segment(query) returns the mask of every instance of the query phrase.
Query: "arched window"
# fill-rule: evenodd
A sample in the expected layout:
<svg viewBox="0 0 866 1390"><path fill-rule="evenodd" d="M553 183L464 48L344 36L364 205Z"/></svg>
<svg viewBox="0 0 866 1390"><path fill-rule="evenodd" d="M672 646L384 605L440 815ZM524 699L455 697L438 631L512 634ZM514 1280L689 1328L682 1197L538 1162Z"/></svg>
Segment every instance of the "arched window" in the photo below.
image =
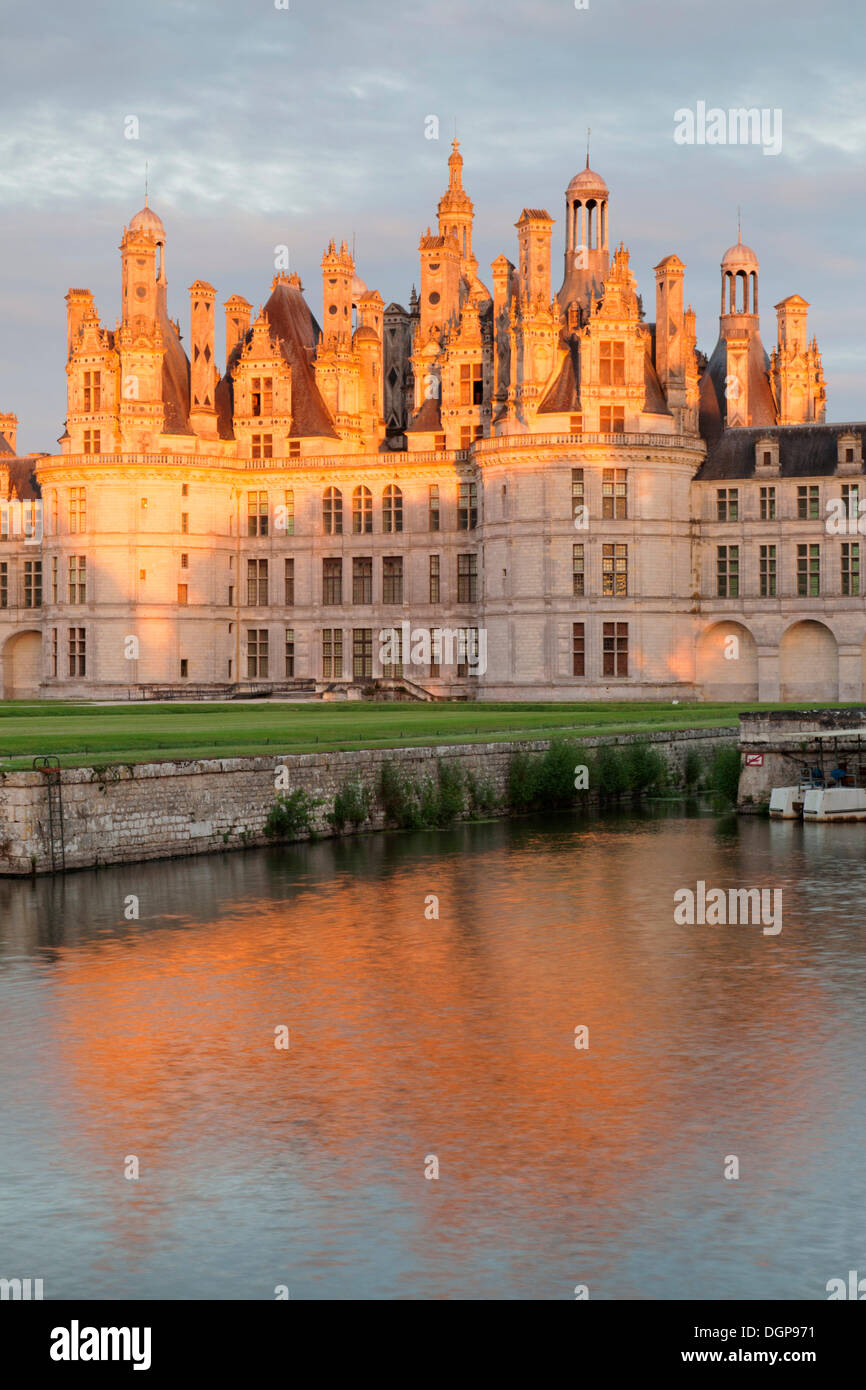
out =
<svg viewBox="0 0 866 1390"><path fill-rule="evenodd" d="M372 533L373 528L372 509L372 493L366 486L361 485L355 488L353 494L353 533L358 534Z"/></svg>
<svg viewBox="0 0 866 1390"><path fill-rule="evenodd" d="M325 491L323 501L323 529L326 534L341 534L343 529L342 518L342 495L339 489L329 486Z"/></svg>
<svg viewBox="0 0 866 1390"><path fill-rule="evenodd" d="M401 489L395 485L389 485L384 489L383 500L383 529L386 533L403 532L403 501Z"/></svg>

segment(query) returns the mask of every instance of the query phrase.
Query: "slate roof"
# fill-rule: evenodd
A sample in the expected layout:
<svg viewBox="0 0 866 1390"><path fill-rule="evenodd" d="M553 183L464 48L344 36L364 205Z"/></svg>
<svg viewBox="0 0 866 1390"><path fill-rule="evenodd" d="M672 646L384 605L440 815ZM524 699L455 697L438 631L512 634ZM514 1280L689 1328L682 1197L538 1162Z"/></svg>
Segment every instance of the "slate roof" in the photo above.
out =
<svg viewBox="0 0 866 1390"><path fill-rule="evenodd" d="M838 455L837 436L842 433L853 433L866 440L866 424L832 424L795 426L775 426L771 428L737 428L726 430L712 447L695 476L696 481L749 478L755 476L755 445L760 438L773 437L779 440L780 477L814 477L835 475Z"/></svg>

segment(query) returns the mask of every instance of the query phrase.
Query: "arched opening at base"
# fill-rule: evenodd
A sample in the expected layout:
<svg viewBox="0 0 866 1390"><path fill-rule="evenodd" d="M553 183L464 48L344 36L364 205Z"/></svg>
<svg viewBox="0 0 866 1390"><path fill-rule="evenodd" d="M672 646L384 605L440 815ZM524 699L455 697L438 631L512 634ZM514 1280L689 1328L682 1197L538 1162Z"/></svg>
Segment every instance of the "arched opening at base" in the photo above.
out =
<svg viewBox="0 0 866 1390"><path fill-rule="evenodd" d="M22 631L14 634L8 638L3 648L2 661L3 699L24 699L37 697L42 676L42 634L37 631Z"/></svg>
<svg viewBox="0 0 866 1390"><path fill-rule="evenodd" d="M806 702L837 701L839 688L839 663L837 642L829 628L815 620L804 620L795 623L782 635L779 651L780 700L785 701L802 701Z"/></svg>

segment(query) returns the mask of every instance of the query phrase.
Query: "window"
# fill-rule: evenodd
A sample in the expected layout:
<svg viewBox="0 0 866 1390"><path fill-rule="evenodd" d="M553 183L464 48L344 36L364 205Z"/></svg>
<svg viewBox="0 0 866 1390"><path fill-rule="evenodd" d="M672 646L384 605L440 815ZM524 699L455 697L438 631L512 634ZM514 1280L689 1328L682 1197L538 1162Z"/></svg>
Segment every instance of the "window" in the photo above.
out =
<svg viewBox="0 0 866 1390"><path fill-rule="evenodd" d="M268 674L268 629L247 629L247 678L266 677Z"/></svg>
<svg viewBox="0 0 866 1390"><path fill-rule="evenodd" d="M264 434L253 434L251 442L251 455L253 459L265 459L273 457L273 435L269 433Z"/></svg>
<svg viewBox="0 0 866 1390"><path fill-rule="evenodd" d="M775 597L777 593L777 561L775 545L760 545L759 550L759 584L761 597Z"/></svg>
<svg viewBox="0 0 866 1390"><path fill-rule="evenodd" d="M602 519L627 519L627 469L604 469L602 480Z"/></svg>
<svg viewBox="0 0 866 1390"><path fill-rule="evenodd" d="M294 558L289 557L284 560L284 602L287 607L294 605L295 599L295 587Z"/></svg>
<svg viewBox="0 0 866 1390"><path fill-rule="evenodd" d="M286 490L284 496L285 522L285 533L288 535L294 535L295 529L294 497L294 490Z"/></svg>
<svg viewBox="0 0 866 1390"><path fill-rule="evenodd" d="M182 483L182 497L187 497L189 494L189 485L186 483Z"/></svg>
<svg viewBox="0 0 866 1390"><path fill-rule="evenodd" d="M861 593L859 576L860 560L860 548L859 543L842 543L841 569L842 591L843 596L857 596Z"/></svg>
<svg viewBox="0 0 866 1390"><path fill-rule="evenodd" d="M372 604L372 557L355 557L353 561L353 604Z"/></svg>
<svg viewBox="0 0 866 1390"><path fill-rule="evenodd" d="M585 625L582 621L572 625L572 674L576 677L585 677Z"/></svg>
<svg viewBox="0 0 866 1390"><path fill-rule="evenodd" d="M372 533L373 528L372 507L372 494L366 486L359 486L354 489L353 496L353 534L360 534Z"/></svg>
<svg viewBox="0 0 866 1390"><path fill-rule="evenodd" d="M301 441L298 439L294 440L289 440L288 447L288 454L289 458L299 458L301 454Z"/></svg>
<svg viewBox="0 0 866 1390"><path fill-rule="evenodd" d="M615 407L603 406L600 410L600 433L616 434L624 432L624 422L625 418L624 407Z"/></svg>
<svg viewBox="0 0 866 1390"><path fill-rule="evenodd" d="M0 562L0 608L4 609L8 607L9 587L9 567L8 562Z"/></svg>
<svg viewBox="0 0 866 1390"><path fill-rule="evenodd" d="M726 597L733 598L738 597L739 571L739 546L717 546L717 593L719 597Z"/></svg>
<svg viewBox="0 0 866 1390"><path fill-rule="evenodd" d="M71 604L86 603L86 556L71 555L68 561L68 602Z"/></svg>
<svg viewBox="0 0 866 1390"><path fill-rule="evenodd" d="M87 455L101 453L101 434L100 430L85 429L83 433L83 452Z"/></svg>
<svg viewBox="0 0 866 1390"><path fill-rule="evenodd" d="M816 544L808 545L797 545L797 596L817 597L820 592L820 545Z"/></svg>
<svg viewBox="0 0 866 1390"><path fill-rule="evenodd" d="M342 558L323 558L323 606L337 606L342 604Z"/></svg>
<svg viewBox="0 0 866 1390"><path fill-rule="evenodd" d="M140 501L140 508L142 512L147 512L148 506L148 497L142 497Z"/></svg>
<svg viewBox="0 0 866 1390"><path fill-rule="evenodd" d="M187 678L189 673L189 664L187 658L180 658L180 675L182 679Z"/></svg>
<svg viewBox="0 0 866 1390"><path fill-rule="evenodd" d="M434 436L434 450L438 452L446 451L446 435L443 433L439 433Z"/></svg>
<svg viewBox="0 0 866 1390"><path fill-rule="evenodd" d="M42 560L24 560L24 608L31 608L40 607L42 603Z"/></svg>
<svg viewBox="0 0 866 1390"><path fill-rule="evenodd" d="M844 509L847 519L856 521L859 517L859 484L843 484L841 490Z"/></svg>
<svg viewBox="0 0 866 1390"><path fill-rule="evenodd" d="M482 362L462 363L460 367L460 380L459 405L481 404L483 400L483 387Z"/></svg>
<svg viewBox="0 0 866 1390"><path fill-rule="evenodd" d="M460 431L459 446L461 450L470 448L472 440L472 428L470 425L460 426Z"/></svg>
<svg viewBox="0 0 866 1390"><path fill-rule="evenodd" d="M253 377L251 381L251 412L254 417L271 416L273 412L273 377Z"/></svg>
<svg viewBox="0 0 866 1390"><path fill-rule="evenodd" d="M430 485L428 496L428 526L430 531L440 531L440 498L438 485Z"/></svg>
<svg viewBox="0 0 866 1390"><path fill-rule="evenodd" d="M771 521L776 519L776 490L774 486L762 486L760 489L760 519L763 521Z"/></svg>
<svg viewBox="0 0 866 1390"><path fill-rule="evenodd" d="M181 605L188 605L188 586L184 583L179 583L177 586L177 602Z"/></svg>
<svg viewBox="0 0 866 1390"><path fill-rule="evenodd" d="M341 629L323 629L322 638L322 670L323 678L341 678L343 674L343 634Z"/></svg>
<svg viewBox="0 0 866 1390"><path fill-rule="evenodd" d="M605 386L620 386L625 384L625 344L621 341L601 341L600 346L600 367L599 384Z"/></svg>
<svg viewBox="0 0 866 1390"><path fill-rule="evenodd" d="M429 602L437 605L440 601L440 556L437 554L429 556Z"/></svg>
<svg viewBox="0 0 866 1390"><path fill-rule="evenodd" d="M68 674L72 677L86 675L86 636L84 627L73 627L68 630Z"/></svg>
<svg viewBox="0 0 866 1390"><path fill-rule="evenodd" d="M293 629L285 629L285 674L286 678L293 678L295 674L295 635Z"/></svg>
<svg viewBox="0 0 866 1390"><path fill-rule="evenodd" d="M723 488L717 490L717 520L722 522L738 520L738 488Z"/></svg>
<svg viewBox="0 0 866 1390"><path fill-rule="evenodd" d="M266 491L248 491L247 496L248 526L247 535L252 536L266 536L268 532L268 496Z"/></svg>
<svg viewBox="0 0 866 1390"><path fill-rule="evenodd" d="M268 606L268 559L247 559L247 606Z"/></svg>
<svg viewBox="0 0 866 1390"><path fill-rule="evenodd" d="M456 672L458 678L465 678L469 676L471 668L474 668L473 674L477 672L479 650L478 629L474 628L458 629L458 639L457 646L458 656Z"/></svg>
<svg viewBox="0 0 866 1390"><path fill-rule="evenodd" d="M180 567L185 569L189 568L189 558L188 553L182 553L180 557Z"/></svg>
<svg viewBox="0 0 866 1390"><path fill-rule="evenodd" d="M353 678L372 678L372 629L355 629L353 633Z"/></svg>
<svg viewBox="0 0 866 1390"><path fill-rule="evenodd" d="M430 642L431 658L429 672L431 678L436 678L440 677L441 671L441 629L430 629Z"/></svg>
<svg viewBox="0 0 866 1390"><path fill-rule="evenodd" d="M388 631L388 645L390 652L395 655L394 661L382 661L382 675L386 678L396 679L403 676L403 653L402 630L393 628Z"/></svg>
<svg viewBox="0 0 866 1390"><path fill-rule="evenodd" d="M58 603L59 593L59 556L53 556L51 562L51 585L52 603Z"/></svg>
<svg viewBox="0 0 866 1390"><path fill-rule="evenodd" d="M384 490L383 501L383 530L387 533L403 532L403 501L401 489L395 485L390 485Z"/></svg>
<svg viewBox="0 0 866 1390"><path fill-rule="evenodd" d="M628 548L626 544L602 544L602 592L604 596L625 597L628 591Z"/></svg>
<svg viewBox="0 0 866 1390"><path fill-rule="evenodd" d="M457 556L457 603L473 603L477 601L477 556L473 554L462 554Z"/></svg>
<svg viewBox="0 0 866 1390"><path fill-rule="evenodd" d="M51 635L50 658L50 675L55 678L58 676L58 628L51 628Z"/></svg>
<svg viewBox="0 0 866 1390"><path fill-rule="evenodd" d="M383 587L382 602L388 604L403 604L403 562L402 557L383 557Z"/></svg>
<svg viewBox="0 0 866 1390"><path fill-rule="evenodd" d="M86 531L86 492L84 487L71 487L69 491L69 531L74 534Z"/></svg>
<svg viewBox="0 0 866 1390"><path fill-rule="evenodd" d="M464 530L474 529L477 525L477 482L460 482L458 490L458 530Z"/></svg>
<svg viewBox="0 0 866 1390"><path fill-rule="evenodd" d="M570 416L569 427L569 432L574 435L580 434L582 431L582 415L580 414Z"/></svg>
<svg viewBox="0 0 866 1390"><path fill-rule="evenodd" d="M801 520L814 520L819 518L819 485L805 485L797 487L797 518Z"/></svg>
<svg viewBox="0 0 866 1390"><path fill-rule="evenodd" d="M186 534L189 532L189 512L181 512L181 533ZM266 524L266 518L265 520L265 526Z"/></svg>
<svg viewBox="0 0 866 1390"><path fill-rule="evenodd" d="M234 606L235 600L235 586L231 584L228 588L228 599L227 601L229 606Z"/></svg>
<svg viewBox="0 0 866 1390"><path fill-rule="evenodd" d="M341 534L343 529L342 504L342 495L340 490L334 487L328 487L325 491L323 499L323 529L326 534Z"/></svg>
<svg viewBox="0 0 866 1390"><path fill-rule="evenodd" d="M584 544L574 544L573 549L573 596L581 597L585 595Z"/></svg>
<svg viewBox="0 0 866 1390"><path fill-rule="evenodd" d="M575 520L581 515L584 505L585 498L584 489L584 469L572 469L572 519Z"/></svg>
<svg viewBox="0 0 866 1390"><path fill-rule="evenodd" d="M628 623L616 622L604 622L603 627L603 676L628 676Z"/></svg>
<svg viewBox="0 0 866 1390"><path fill-rule="evenodd" d="M83 409L86 413L99 411L101 407L101 374L97 371L85 371L84 376Z"/></svg>

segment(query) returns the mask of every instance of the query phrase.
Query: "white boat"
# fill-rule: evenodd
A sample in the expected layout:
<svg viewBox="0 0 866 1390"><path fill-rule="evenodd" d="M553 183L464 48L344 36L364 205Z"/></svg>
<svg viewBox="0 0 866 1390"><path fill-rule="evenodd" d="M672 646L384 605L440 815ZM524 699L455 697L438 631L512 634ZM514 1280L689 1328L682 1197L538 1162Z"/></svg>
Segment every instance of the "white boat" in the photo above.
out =
<svg viewBox="0 0 866 1390"><path fill-rule="evenodd" d="M806 793L813 788L811 783L803 783L793 786L772 788L769 806L769 813L771 818L784 819L802 819L804 811L804 804Z"/></svg>
<svg viewBox="0 0 866 1390"><path fill-rule="evenodd" d="M823 788L813 787L806 791L803 807L803 821L866 821L866 788L851 786L832 786Z"/></svg>

